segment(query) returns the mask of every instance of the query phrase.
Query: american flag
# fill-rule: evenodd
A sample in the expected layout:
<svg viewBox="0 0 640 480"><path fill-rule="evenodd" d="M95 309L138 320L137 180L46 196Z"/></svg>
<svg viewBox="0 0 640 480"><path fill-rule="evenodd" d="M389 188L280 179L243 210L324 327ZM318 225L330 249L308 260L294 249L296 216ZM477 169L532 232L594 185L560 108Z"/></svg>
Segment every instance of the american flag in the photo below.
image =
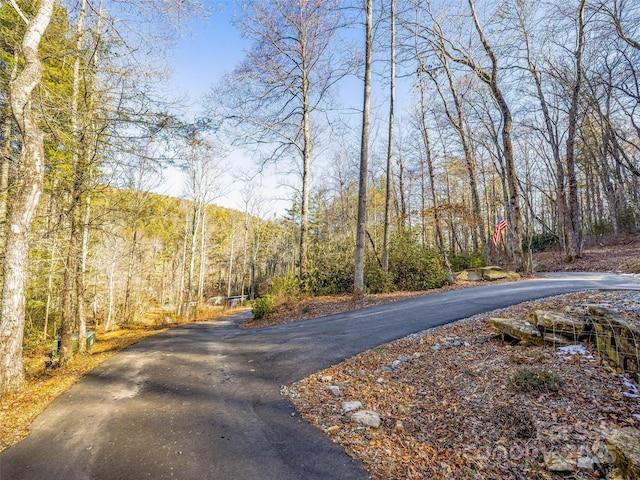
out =
<svg viewBox="0 0 640 480"><path fill-rule="evenodd" d="M498 222L495 228L495 230L492 242L493 246L497 246L499 244L501 237L501 232L505 229L507 228L507 224L505 220L501 217L498 217Z"/></svg>

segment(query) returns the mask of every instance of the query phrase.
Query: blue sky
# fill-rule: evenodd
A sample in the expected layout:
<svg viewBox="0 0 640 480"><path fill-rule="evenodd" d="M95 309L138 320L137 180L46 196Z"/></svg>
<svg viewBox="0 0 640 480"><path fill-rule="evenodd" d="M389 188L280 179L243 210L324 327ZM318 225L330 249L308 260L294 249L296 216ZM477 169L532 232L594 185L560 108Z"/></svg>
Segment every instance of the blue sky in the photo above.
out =
<svg viewBox="0 0 640 480"><path fill-rule="evenodd" d="M201 100L211 86L224 74L231 71L243 57L244 51L249 46L232 24L234 0L220 0L212 8L211 16L204 19L194 19L186 26L183 36L179 40L169 59L173 74L171 93L178 97L186 97L194 114L201 114ZM291 205L294 192L292 188L283 186L283 182L297 186L300 182L299 178L294 178L284 173L283 167L271 166L252 184L252 188L268 202L270 209L268 213L282 215ZM348 103L351 108L346 116L356 124L359 123L362 91L361 80L351 76L343 79L340 98L342 103ZM227 178L228 189L230 193L223 198L219 198L214 202L227 207L243 209L240 191L245 185ZM247 170L255 170L255 164L241 149L232 153L227 160L230 171ZM183 185L179 172L172 171L166 174L171 181L162 186L162 192L177 196L183 193ZM386 100L386 89L383 94L378 87L373 103L374 112ZM350 34L356 44L360 44L363 33L359 25L355 25ZM383 115L382 123L386 122L387 112L377 111Z"/></svg>
<svg viewBox="0 0 640 480"><path fill-rule="evenodd" d="M173 73L169 90L173 96L186 99L190 105L190 111L195 115L202 114L202 99L212 85L226 73L231 71L242 58L246 43L232 24L233 10L233 2L226 1L223 6L214 6L208 18L192 20L186 27L182 37L178 40L175 48L170 52L169 63ZM244 206L241 191L245 186L228 173L254 168L253 161L241 150L232 151L226 161L227 166L224 180L226 193L213 202L219 205L242 210ZM277 171L273 170L255 180L254 191L268 202L269 208L265 215L277 214L282 215L291 203L292 190L281 187L281 179ZM184 182L181 172L174 169L170 169L165 172L166 182L159 188L159 192L181 197L184 191Z"/></svg>

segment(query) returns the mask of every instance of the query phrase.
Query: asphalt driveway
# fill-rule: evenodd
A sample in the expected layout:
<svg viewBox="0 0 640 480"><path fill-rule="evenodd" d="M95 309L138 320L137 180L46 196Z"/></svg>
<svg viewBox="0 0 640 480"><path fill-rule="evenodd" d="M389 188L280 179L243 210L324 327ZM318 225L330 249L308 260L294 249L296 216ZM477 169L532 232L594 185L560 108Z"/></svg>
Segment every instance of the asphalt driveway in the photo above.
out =
<svg viewBox="0 0 640 480"><path fill-rule="evenodd" d="M283 480L352 480L369 478L360 463L347 456L342 449L300 418L286 398L280 395L280 387L372 347L431 327L531 299L589 289L640 289L640 279L610 274L568 274L549 274L546 278L439 293L294 324L250 330L238 329L237 324L242 315L176 328L128 348L95 369L55 401L31 424L31 433L25 440L0 454L0 480L39 479L54 480L96 479Z"/></svg>

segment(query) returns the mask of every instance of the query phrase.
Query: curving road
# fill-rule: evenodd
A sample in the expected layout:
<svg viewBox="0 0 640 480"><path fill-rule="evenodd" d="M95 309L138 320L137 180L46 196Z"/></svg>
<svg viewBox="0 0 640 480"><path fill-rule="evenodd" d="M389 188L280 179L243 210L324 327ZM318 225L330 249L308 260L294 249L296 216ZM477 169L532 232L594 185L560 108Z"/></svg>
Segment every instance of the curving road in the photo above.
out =
<svg viewBox="0 0 640 480"><path fill-rule="evenodd" d="M280 387L360 352L414 332L531 299L589 289L640 289L640 279L609 274L549 274L540 279L444 292L289 325L249 330L238 329L239 316L176 328L124 350L94 370L56 400L31 424L31 433L24 441L0 454L0 480L144 479L289 480L368 479L367 472L319 431L299 418L288 400L279 393Z"/></svg>

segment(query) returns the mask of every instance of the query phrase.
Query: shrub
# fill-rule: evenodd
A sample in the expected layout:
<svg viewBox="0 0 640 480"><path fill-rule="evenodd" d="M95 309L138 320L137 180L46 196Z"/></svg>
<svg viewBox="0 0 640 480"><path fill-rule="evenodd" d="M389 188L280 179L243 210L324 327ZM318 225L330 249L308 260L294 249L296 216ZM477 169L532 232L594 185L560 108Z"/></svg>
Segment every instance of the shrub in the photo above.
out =
<svg viewBox="0 0 640 480"><path fill-rule="evenodd" d="M334 243L314 244L309 248L309 269L307 279L307 286L310 293L316 295L327 295L344 293L352 290L354 279L354 263L353 246L351 241L339 242Z"/></svg>
<svg viewBox="0 0 640 480"><path fill-rule="evenodd" d="M269 287L270 296L278 298L286 298L300 296L300 283L298 278L294 275L291 274L286 276L280 276L274 277Z"/></svg>
<svg viewBox="0 0 640 480"><path fill-rule="evenodd" d="M476 252L469 254L462 254L449 256L449 261L453 272L461 271L472 268L477 268L485 266L484 258L481 253Z"/></svg>
<svg viewBox="0 0 640 480"><path fill-rule="evenodd" d="M523 367L516 372L513 378L513 384L517 387L525 391L531 391L535 390L542 391L551 391L556 392L563 386L564 382L560 376L554 372L535 368Z"/></svg>
<svg viewBox="0 0 640 480"><path fill-rule="evenodd" d="M377 262L368 262L365 266L364 276L365 290L369 293L391 293L394 289L392 273L385 273Z"/></svg>
<svg viewBox="0 0 640 480"><path fill-rule="evenodd" d="M421 244L409 229L397 233L392 240L390 252L389 269L393 276L393 283L398 290L423 290L441 287L446 281L446 275L441 258L436 251Z"/></svg>
<svg viewBox="0 0 640 480"><path fill-rule="evenodd" d="M260 319L274 312L273 297L270 295L265 295L255 300L252 307L252 312L255 319Z"/></svg>
<svg viewBox="0 0 640 480"><path fill-rule="evenodd" d="M539 234L535 234L530 237L524 238L522 242L524 251L528 250L530 246L532 252L542 252L547 251L557 246L558 242L558 236L552 233L541 233Z"/></svg>

